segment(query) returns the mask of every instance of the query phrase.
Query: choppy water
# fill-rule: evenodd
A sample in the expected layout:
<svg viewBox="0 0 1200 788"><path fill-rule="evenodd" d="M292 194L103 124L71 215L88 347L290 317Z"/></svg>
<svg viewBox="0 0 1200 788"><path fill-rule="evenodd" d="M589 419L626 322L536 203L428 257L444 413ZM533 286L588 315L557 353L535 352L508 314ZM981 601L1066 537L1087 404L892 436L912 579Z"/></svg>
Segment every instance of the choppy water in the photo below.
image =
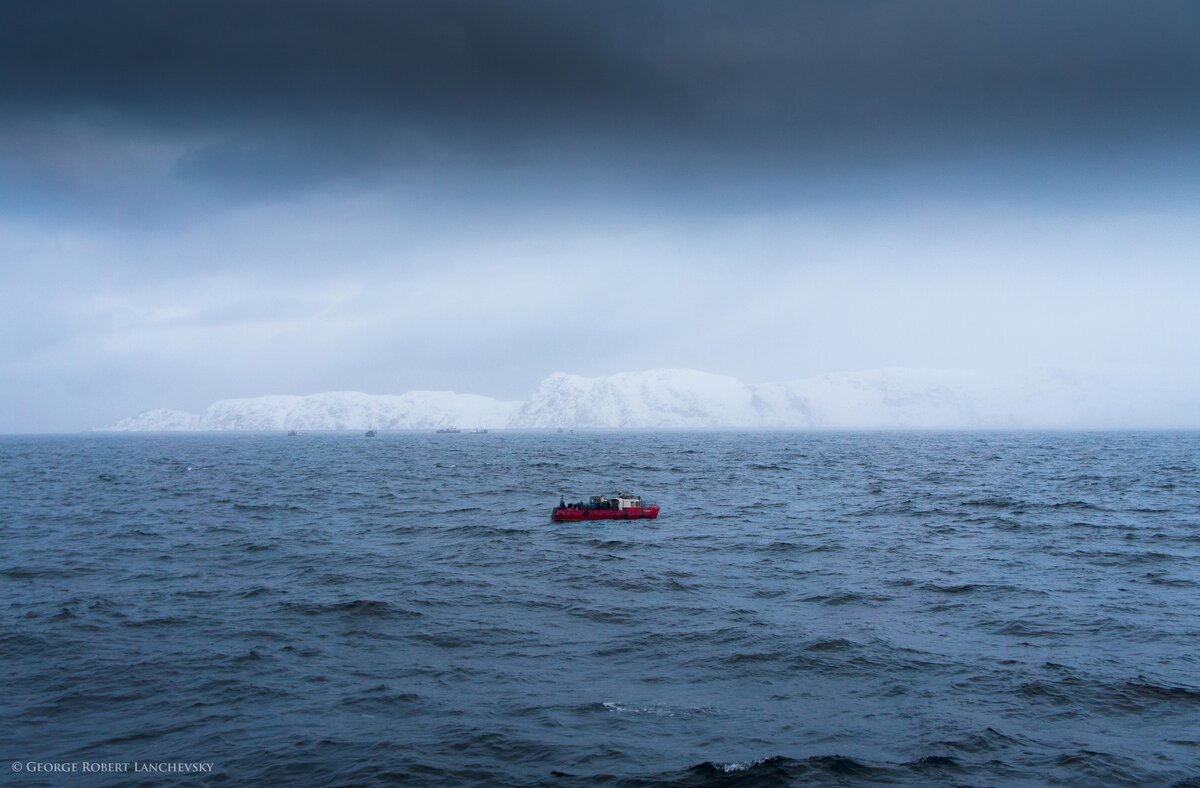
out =
<svg viewBox="0 0 1200 788"><path fill-rule="evenodd" d="M922 784L1162 784L1200 781L1200 434L928 434L494 434L484 435L127 436L0 438L0 657L5 681L0 707L0 776L11 778L8 761L209 761L212 774L166 782L585 784L781 784L804 781ZM658 522L551 524L547 514L561 493L576 495L632 487L664 506ZM80 783L24 772L21 782Z"/></svg>

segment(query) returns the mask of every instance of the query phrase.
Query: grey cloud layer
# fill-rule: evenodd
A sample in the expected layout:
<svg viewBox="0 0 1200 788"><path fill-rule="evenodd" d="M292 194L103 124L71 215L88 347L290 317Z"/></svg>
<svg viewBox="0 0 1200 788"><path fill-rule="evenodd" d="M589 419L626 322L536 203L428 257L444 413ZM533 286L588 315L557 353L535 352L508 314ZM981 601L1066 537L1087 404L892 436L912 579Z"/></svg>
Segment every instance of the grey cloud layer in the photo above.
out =
<svg viewBox="0 0 1200 788"><path fill-rule="evenodd" d="M865 157L871 160L1084 143L1102 146L1151 138L1183 139L1200 129L1200 6L1187 2L974 2L851 3L482 2L392 3L375 0L195 2L34 0L0 6L0 106L8 117L83 112L99 122L151 129L158 134L211 139L179 157L177 176L258 181L282 186L392 168L598 162L726 171L739 168L826 167Z"/></svg>
<svg viewBox="0 0 1200 788"><path fill-rule="evenodd" d="M837 369L1069 366L1200 368L1194 305L1200 189L1200 5L1193 2L741 2L272 0L10 0L0 4L0 430L83 428L157 405L196 409L213 400L273 392L450 388L513 398L555 368L596 376L633 368L695 367L755 380L797 379ZM638 295L591 310L619 286Z"/></svg>

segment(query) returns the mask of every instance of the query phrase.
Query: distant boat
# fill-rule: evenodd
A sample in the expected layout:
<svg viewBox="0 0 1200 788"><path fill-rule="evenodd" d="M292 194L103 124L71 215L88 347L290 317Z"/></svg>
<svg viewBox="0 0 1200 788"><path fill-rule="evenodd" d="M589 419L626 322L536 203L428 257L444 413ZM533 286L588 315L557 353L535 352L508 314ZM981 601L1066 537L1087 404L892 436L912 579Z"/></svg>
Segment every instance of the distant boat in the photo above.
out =
<svg viewBox="0 0 1200 788"><path fill-rule="evenodd" d="M373 429L371 429L367 431L366 430L365 437L372 437L370 438L376 437L377 433L377 431Z"/></svg>
<svg viewBox="0 0 1200 788"><path fill-rule="evenodd" d="M298 436L299 432L295 430L289 430L287 433L288 436Z"/></svg>
<svg viewBox="0 0 1200 788"><path fill-rule="evenodd" d="M471 430L472 434L487 434L489 429L484 428L478 428Z"/></svg>
<svg viewBox="0 0 1200 788"><path fill-rule="evenodd" d="M451 426L449 427L441 428L436 430L437 433L446 434L456 434L461 432L461 430L455 427Z"/></svg>

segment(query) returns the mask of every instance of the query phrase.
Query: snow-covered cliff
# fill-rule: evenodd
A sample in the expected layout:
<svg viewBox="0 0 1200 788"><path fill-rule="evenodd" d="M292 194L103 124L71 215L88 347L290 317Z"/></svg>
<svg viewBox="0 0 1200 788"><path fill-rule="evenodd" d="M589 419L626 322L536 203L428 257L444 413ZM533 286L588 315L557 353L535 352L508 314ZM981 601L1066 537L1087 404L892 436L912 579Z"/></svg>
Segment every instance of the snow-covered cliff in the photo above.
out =
<svg viewBox="0 0 1200 788"><path fill-rule="evenodd" d="M591 378L557 372L545 379L513 418L511 426L525 428L581 427L586 428L714 428L751 425L753 389L735 378L685 369L664 369Z"/></svg>
<svg viewBox="0 0 1200 788"><path fill-rule="evenodd" d="M451 425L469 428L911 428L1153 426L1155 415L1180 404L1177 396L1166 389L1153 392L1145 385L1117 387L1107 380L1051 371L1022 374L893 369L828 374L785 383L747 384L733 377L684 369L662 369L590 378L557 372L544 380L526 402L513 402L451 392L417 391L399 395L371 395L358 392L335 392L302 396L269 396L218 401L198 415L163 409L151 410L107 428L126 431L225 430L302 430L429 429Z"/></svg>
<svg viewBox="0 0 1200 788"><path fill-rule="evenodd" d="M241 430L253 431L300 430L431 429L453 425L500 428L507 425L521 403L500 401L488 397L441 391L415 391L400 395L374 395L357 392L330 392L305 396L279 395L217 401L198 416L165 409L151 410L120 422L108 429L118 431Z"/></svg>

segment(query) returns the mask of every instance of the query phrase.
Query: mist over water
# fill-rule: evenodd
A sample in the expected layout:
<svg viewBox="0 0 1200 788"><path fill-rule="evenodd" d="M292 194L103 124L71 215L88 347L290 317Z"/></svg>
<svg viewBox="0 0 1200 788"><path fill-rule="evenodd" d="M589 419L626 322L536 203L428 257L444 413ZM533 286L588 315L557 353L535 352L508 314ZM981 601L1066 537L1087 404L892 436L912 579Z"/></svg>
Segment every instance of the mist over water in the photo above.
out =
<svg viewBox="0 0 1200 788"><path fill-rule="evenodd" d="M809 779L838 783L957 784L1171 784L1200 779L1200 492L1200 433L497 433L484 434L76 436L0 438L0 652L7 678L0 714L0 759L213 761L213 780L338 784L369 782L513 784L781 784ZM548 513L561 494L574 498L628 488L663 506L659 521L552 524Z"/></svg>

